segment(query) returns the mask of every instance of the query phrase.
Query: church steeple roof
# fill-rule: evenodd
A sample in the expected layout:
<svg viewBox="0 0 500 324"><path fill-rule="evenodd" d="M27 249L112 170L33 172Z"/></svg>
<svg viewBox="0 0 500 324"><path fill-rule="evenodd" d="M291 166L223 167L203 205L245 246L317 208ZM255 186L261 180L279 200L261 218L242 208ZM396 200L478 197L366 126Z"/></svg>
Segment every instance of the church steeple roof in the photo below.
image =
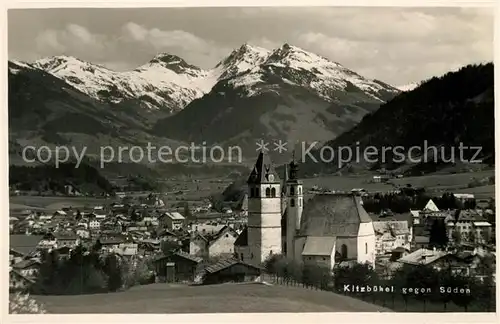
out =
<svg viewBox="0 0 500 324"><path fill-rule="evenodd" d="M280 183L280 179L272 164L271 160L269 156L263 152L260 152L256 162L251 172L247 182L249 184L254 184L275 183Z"/></svg>
<svg viewBox="0 0 500 324"><path fill-rule="evenodd" d="M291 161L288 166L289 173L288 174L287 181L295 182L298 181L298 172L299 168L298 164L295 160L295 152L293 152L292 160Z"/></svg>

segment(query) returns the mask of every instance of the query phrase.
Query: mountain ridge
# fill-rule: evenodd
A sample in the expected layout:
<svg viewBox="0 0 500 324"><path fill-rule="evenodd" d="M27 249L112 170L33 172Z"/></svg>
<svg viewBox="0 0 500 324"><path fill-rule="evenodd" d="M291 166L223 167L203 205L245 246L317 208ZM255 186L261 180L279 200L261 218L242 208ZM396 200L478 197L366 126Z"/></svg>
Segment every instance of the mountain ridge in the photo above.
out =
<svg viewBox="0 0 500 324"><path fill-rule="evenodd" d="M340 165L337 158L327 163L321 162L319 150L313 151L313 156L319 163L307 158L303 165L304 172L308 175L325 173L329 174L353 168L376 170L382 169L412 175L418 175L422 172L433 172L442 167L453 165L467 165L475 153L473 150L463 152L464 161L460 161L457 149L462 143L465 147L481 147L480 155L473 159L482 159L485 164L494 164L494 94L493 63L467 65L458 70L422 82L413 90L403 93L382 105L378 110L365 116L361 122L343 134L325 143L325 147L335 150L341 147L358 147L362 149L370 146L377 148L379 154L375 163L363 160L350 162ZM393 161L394 155L388 154L383 162L381 154L384 148L401 147L406 155L411 147L423 148L425 144L439 148L439 152L436 161L424 161L420 163L413 163L407 159L399 163ZM453 157L455 153L453 162L446 161Z"/></svg>
<svg viewBox="0 0 500 324"><path fill-rule="evenodd" d="M62 55L43 58L31 63L23 63L32 67L41 69L63 80L93 98L107 103L121 105L132 104L148 111L161 111L170 114L180 111L192 101L210 92L217 82L234 77L260 65L276 57L292 49L298 50L316 57L321 57L286 43L280 47L271 50L244 43L218 62L213 68L206 70L189 63L179 56L169 53L158 53L149 61L131 70L118 72L101 65L85 61L75 57Z"/></svg>
<svg viewBox="0 0 500 324"><path fill-rule="evenodd" d="M308 142L329 140L355 125L364 115L377 109L379 105L399 94L399 90L380 81L365 78L337 63L289 44L285 44L273 51L261 53L251 64L246 64L231 76L219 80L208 94L194 100L181 111L174 115L157 121L153 129L154 134L184 141L205 142L222 145L239 145L248 155L256 153L251 149L259 139L275 140L279 139L289 142L304 141Z"/></svg>

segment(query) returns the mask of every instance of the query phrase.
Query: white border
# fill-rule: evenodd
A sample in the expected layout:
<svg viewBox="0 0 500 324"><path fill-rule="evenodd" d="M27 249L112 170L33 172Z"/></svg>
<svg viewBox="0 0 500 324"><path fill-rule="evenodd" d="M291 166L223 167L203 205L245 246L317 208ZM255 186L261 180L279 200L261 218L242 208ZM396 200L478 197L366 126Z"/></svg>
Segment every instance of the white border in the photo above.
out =
<svg viewBox="0 0 500 324"><path fill-rule="evenodd" d="M445 323L497 323L498 319L495 313L307 313L263 313L259 314L249 313L173 315L111 314L87 315L8 315L8 290L2 287L2 322L17 323L66 323L70 322L83 323L117 322L124 323L164 322L171 323L274 323L278 322L315 323L351 322L368 323L426 323L430 322ZM4 9L25 8L80 8L84 7L105 8L120 7L124 8L151 7L194 7L251 6L373 6L396 7L491 7L495 12L495 31L500 32L500 2L492 0L484 1L443 0L439 1L425 0L381 0L377 1L347 0L311 0L307 1L285 0L263 0L243 1L219 0L205 1L201 0L153 1L95 1L89 0L84 2L72 1L20 1L3 0ZM3 171L0 176L0 188L1 200L4 211L0 225L2 244L4 250L2 263L3 287L8 286L8 230L8 170L7 67L8 56L7 45L7 10L3 10L1 15L2 47L2 72L0 77L1 95L3 106L1 121L2 125L1 155L0 164ZM496 126L498 125L500 93L495 91L495 112ZM496 161L500 160L499 146L500 130L496 127L495 131L496 143ZM495 59L500 55L500 38L495 32ZM495 80L500 80L499 66L495 66ZM500 196L496 186L496 202ZM496 178L499 179L500 171L496 169ZM500 226L497 222L496 229L498 234ZM497 313L500 306L497 299ZM500 289L497 284L497 296ZM497 279L499 271L497 268ZM496 85L496 90L500 90Z"/></svg>

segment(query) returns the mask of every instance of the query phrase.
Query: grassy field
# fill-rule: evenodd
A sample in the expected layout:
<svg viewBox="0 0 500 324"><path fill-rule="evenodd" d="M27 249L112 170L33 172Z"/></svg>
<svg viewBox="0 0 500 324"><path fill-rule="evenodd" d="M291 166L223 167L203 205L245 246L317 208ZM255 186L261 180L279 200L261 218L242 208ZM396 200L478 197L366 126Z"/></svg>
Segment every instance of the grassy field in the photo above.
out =
<svg viewBox="0 0 500 324"><path fill-rule="evenodd" d="M391 310L386 308L361 301L353 298L324 291L310 290L298 287L270 286L250 283L248 284L227 284L204 286L191 286L160 284L134 287L127 291L107 294L68 296L34 296L37 300L44 304L49 313L63 313L67 314L82 313L225 313L252 312L386 312Z"/></svg>
<svg viewBox="0 0 500 324"><path fill-rule="evenodd" d="M410 183L413 187L422 187L434 191L440 191L451 190L466 193L476 193L479 195L494 196L494 186L487 186L475 188L467 188L468 183L473 179L480 179L494 175L494 170L452 174L437 174L414 177L409 177L398 179L392 179L389 184L379 183L370 183L372 176L332 176L304 179L304 185L307 189L317 184L317 186L334 190L347 191L356 188L362 188L371 192L392 190L396 186L405 186Z"/></svg>
<svg viewBox="0 0 500 324"><path fill-rule="evenodd" d="M477 199L483 199L494 198L495 196L495 185L486 185L488 186L483 186L471 188L457 190L454 192L459 193L467 193L474 194Z"/></svg>
<svg viewBox="0 0 500 324"><path fill-rule="evenodd" d="M10 196L10 210L35 209L42 208L48 210L57 210L66 207L75 207L75 208L87 206L92 206L112 203L116 199L111 199L88 197L59 197L55 196L51 197L37 196Z"/></svg>

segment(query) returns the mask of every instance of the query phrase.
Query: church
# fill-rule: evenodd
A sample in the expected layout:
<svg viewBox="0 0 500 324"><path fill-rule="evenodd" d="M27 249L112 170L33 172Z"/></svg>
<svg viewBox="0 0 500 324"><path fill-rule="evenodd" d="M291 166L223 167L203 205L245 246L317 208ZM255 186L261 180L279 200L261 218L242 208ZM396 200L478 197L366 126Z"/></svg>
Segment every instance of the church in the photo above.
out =
<svg viewBox="0 0 500 324"><path fill-rule="evenodd" d="M259 266L273 254L282 254L291 260L306 264L323 264L331 269L338 263L348 264L354 262L375 264L375 234L372 219L364 209L360 197L350 193L342 194L316 194L306 202L304 198L303 183L298 177L298 164L293 160L286 168L283 181L277 174L268 154L261 152L247 180L248 190L248 224L234 243L235 256L242 261Z"/></svg>

